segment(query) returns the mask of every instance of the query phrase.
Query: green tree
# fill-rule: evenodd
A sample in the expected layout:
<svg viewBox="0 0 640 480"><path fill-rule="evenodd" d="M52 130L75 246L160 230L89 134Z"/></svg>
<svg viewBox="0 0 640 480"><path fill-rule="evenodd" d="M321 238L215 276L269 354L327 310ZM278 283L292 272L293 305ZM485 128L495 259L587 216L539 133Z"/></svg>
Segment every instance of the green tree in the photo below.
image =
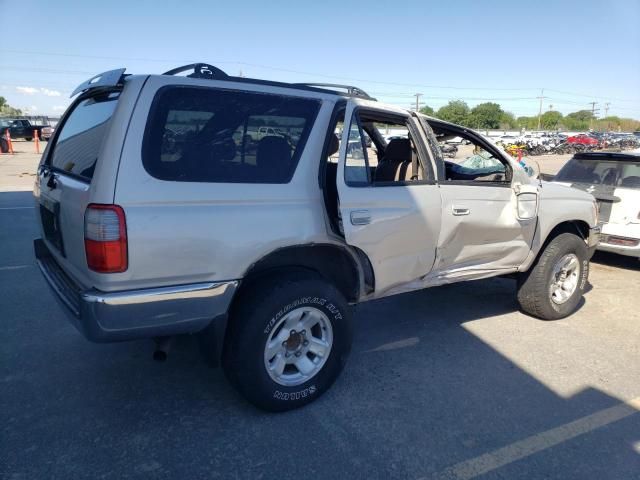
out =
<svg viewBox="0 0 640 480"><path fill-rule="evenodd" d="M9 105L4 97L0 96L0 114L11 116L16 115L21 115L22 111L19 109L14 108Z"/></svg>
<svg viewBox="0 0 640 480"><path fill-rule="evenodd" d="M568 114L567 117L578 121L588 121L594 118L594 117L591 111L587 110L579 110L579 111Z"/></svg>
<svg viewBox="0 0 640 480"><path fill-rule="evenodd" d="M470 126L477 128L482 128L495 129L499 128L504 113L499 104L490 102L479 104L472 109L470 113L469 120Z"/></svg>
<svg viewBox="0 0 640 480"><path fill-rule="evenodd" d="M463 101L459 100L451 101L446 105L442 107L437 111L436 116L441 119L447 121L457 124L468 126L470 110L467 104Z"/></svg>
<svg viewBox="0 0 640 480"><path fill-rule="evenodd" d="M563 122L564 127L569 130L581 131L586 130L590 127L591 120L594 118L592 112L589 110L581 110L579 111L570 113L564 117Z"/></svg>
<svg viewBox="0 0 640 480"><path fill-rule="evenodd" d="M540 120L540 124L543 129L557 129L563 120L563 116L560 112L551 110L546 112L542 115Z"/></svg>
<svg viewBox="0 0 640 480"><path fill-rule="evenodd" d="M432 116L436 115L435 114L435 112L433 108L429 106L426 105L421 108L420 108L419 112L425 115Z"/></svg>
<svg viewBox="0 0 640 480"><path fill-rule="evenodd" d="M521 116L522 117L518 117L516 122L518 127L520 128L524 128L529 130L537 128L537 117L533 117Z"/></svg>
<svg viewBox="0 0 640 480"><path fill-rule="evenodd" d="M510 112L503 112L501 117L500 122L499 128L504 129L512 129L517 128L518 125L514 115Z"/></svg>

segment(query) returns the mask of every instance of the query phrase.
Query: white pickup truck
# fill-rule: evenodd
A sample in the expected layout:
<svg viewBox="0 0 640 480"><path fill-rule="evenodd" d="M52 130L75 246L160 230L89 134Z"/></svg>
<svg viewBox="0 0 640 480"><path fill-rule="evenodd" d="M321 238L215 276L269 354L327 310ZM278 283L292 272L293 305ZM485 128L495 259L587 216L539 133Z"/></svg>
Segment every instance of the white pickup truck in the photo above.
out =
<svg viewBox="0 0 640 480"><path fill-rule="evenodd" d="M279 411L298 407L315 399L331 386L344 365L352 343L351 304L442 284L502 275L515 277L521 310L544 319L564 318L577 308L588 280L589 262L599 233L596 205L590 194L529 177L523 168L493 144L471 130L376 101L356 87L282 83L229 76L212 65L193 64L159 75L125 75L123 69L103 73L80 85L43 155L34 189L42 238L34 241L39 267L75 326L89 339L102 342L154 337L164 352L168 337L196 332L210 357L220 357L228 378L249 401L266 410ZM473 144L474 155L445 162L437 144L455 136ZM286 128L291 136L266 135L250 148L245 144L247 129L258 121L263 127ZM384 131L406 129L407 136L385 140Z"/></svg>

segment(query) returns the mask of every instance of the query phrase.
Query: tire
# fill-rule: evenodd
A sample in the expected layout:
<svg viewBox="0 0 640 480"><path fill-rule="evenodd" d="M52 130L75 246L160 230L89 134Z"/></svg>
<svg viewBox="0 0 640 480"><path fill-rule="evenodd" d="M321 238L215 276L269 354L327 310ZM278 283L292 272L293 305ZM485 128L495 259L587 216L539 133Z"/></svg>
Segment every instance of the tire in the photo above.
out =
<svg viewBox="0 0 640 480"><path fill-rule="evenodd" d="M234 302L225 340L222 362L225 373L230 382L250 403L263 410L274 412L285 411L301 407L313 401L329 389L341 372L351 348L352 336L349 308L344 298L338 290L318 276L305 273L294 273L286 275L271 277L245 285L244 290ZM318 341L329 346L327 355L315 355L310 349L318 349ZM277 363L298 362L305 367L302 371L295 365L290 363L278 373ZM268 352L268 342L275 346ZM309 375L303 375L303 370L310 371ZM305 323L296 320L300 315ZM267 365L273 367L270 374ZM316 365L310 370L309 363ZM307 324L310 332L305 332ZM268 358L275 351L275 356Z"/></svg>
<svg viewBox="0 0 640 480"><path fill-rule="evenodd" d="M31 137L25 137L25 140L27 141L31 141L34 139Z"/></svg>
<svg viewBox="0 0 640 480"><path fill-rule="evenodd" d="M7 153L9 152L8 143L6 139L1 137L0 138L0 152L3 153Z"/></svg>
<svg viewBox="0 0 640 480"><path fill-rule="evenodd" d="M517 297L522 310L531 315L546 320L554 320L566 317L574 312L581 300L587 283L589 271L589 256L586 244L580 237L572 233L561 233L548 243L532 267L526 272L519 274L517 281ZM562 282L563 288L552 289L553 282L563 279L563 275L567 278ZM570 267L575 259L575 270ZM575 287L571 290L573 283L571 279L575 279ZM558 270L563 264L566 268Z"/></svg>

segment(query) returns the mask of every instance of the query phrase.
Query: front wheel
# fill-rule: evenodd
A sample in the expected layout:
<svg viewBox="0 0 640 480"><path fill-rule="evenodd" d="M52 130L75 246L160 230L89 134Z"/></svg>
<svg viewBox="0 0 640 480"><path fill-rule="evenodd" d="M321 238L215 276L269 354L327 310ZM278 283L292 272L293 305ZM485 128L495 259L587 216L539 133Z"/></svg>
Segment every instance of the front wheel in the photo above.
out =
<svg viewBox="0 0 640 480"><path fill-rule="evenodd" d="M352 337L348 306L343 296L331 285L319 277L303 273L268 278L264 281L250 283L236 300L229 323L223 355L223 366L227 378L247 400L259 408L269 411L286 411L306 405L317 398L331 386L340 373L350 351Z"/></svg>
<svg viewBox="0 0 640 480"><path fill-rule="evenodd" d="M551 240L529 271L521 273L517 280L518 300L523 311L536 317L547 320L553 320L563 318L574 312L581 300L588 280L589 266L589 256L586 244L578 235L570 233L562 233Z"/></svg>
<svg viewBox="0 0 640 480"><path fill-rule="evenodd" d="M25 140L27 141L31 141L34 139L31 137L25 137Z"/></svg>

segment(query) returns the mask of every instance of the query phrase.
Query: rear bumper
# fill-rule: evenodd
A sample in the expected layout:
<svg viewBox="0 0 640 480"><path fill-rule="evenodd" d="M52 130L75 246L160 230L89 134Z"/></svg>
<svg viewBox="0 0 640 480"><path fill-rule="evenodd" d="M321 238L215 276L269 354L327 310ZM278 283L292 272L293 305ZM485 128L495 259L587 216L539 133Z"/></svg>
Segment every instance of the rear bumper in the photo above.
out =
<svg viewBox="0 0 640 480"><path fill-rule="evenodd" d="M603 239L597 248L598 250L610 252L628 256L640 258L640 239L611 235L603 235ZM608 242L619 242L624 241L631 243L637 243L634 245L622 245Z"/></svg>
<svg viewBox="0 0 640 480"><path fill-rule="evenodd" d="M226 321L226 314L239 281L214 282L115 292L104 292L93 289L85 289L80 286L60 268L42 240L38 239L33 242L38 265L44 277L73 324L89 340L97 342L108 342L165 336L196 332L205 328L213 321Z"/></svg>

